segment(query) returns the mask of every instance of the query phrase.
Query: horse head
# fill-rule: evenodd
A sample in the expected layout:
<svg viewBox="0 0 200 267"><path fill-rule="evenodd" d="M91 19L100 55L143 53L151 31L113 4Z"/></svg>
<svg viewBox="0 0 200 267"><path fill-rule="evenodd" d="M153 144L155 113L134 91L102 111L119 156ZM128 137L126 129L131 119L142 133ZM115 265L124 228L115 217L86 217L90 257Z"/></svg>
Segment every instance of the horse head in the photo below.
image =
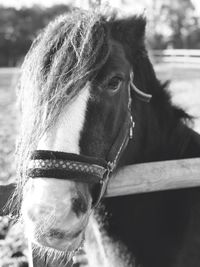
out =
<svg viewBox="0 0 200 267"><path fill-rule="evenodd" d="M113 16L109 17L96 12L79 10L59 17L46 28L38 37L33 44L24 62L21 83L20 97L22 113L22 126L18 149L18 166L21 179L23 186L22 213L29 236L33 242L62 251L73 251L81 245L90 214L104 195L110 174L120 163L123 153L132 134L133 122L133 102L135 96L143 100L149 100L150 96L139 91L134 84L135 62L145 55L143 40L145 24L144 17L134 17L127 19L117 19Z"/></svg>

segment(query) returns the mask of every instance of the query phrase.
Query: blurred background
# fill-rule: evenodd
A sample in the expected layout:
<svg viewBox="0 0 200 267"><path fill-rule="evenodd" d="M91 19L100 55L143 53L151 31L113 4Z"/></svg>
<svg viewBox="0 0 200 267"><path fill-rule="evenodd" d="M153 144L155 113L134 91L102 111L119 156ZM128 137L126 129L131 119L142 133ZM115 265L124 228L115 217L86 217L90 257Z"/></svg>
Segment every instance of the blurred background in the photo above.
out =
<svg viewBox="0 0 200 267"><path fill-rule="evenodd" d="M138 1L130 0L110 0L110 5L119 9L121 13L143 13L147 16L148 22L147 38L150 48L158 50L162 49L200 49L200 1L196 0L142 0ZM74 6L82 6L85 8L89 5L94 5L100 1L88 0L76 0L72 1L62 0L6 0L0 0L0 66L14 67L19 65L30 46L32 41L39 31L51 20L57 15L68 11ZM99 2L105 2L103 0Z"/></svg>
<svg viewBox="0 0 200 267"><path fill-rule="evenodd" d="M150 48L158 50L169 49L200 49L200 1L196 0L142 0L138 1L130 0L110 0L109 4L119 9L121 13L127 14L140 13L144 13L148 20L147 40ZM44 26L57 15L69 11L74 6L82 6L85 8L90 5L94 5L99 2L103 3L105 0L76 0L72 1L56 0L0 0L0 67L13 67L17 66L22 62L23 58L30 46L33 39ZM186 51L182 51L182 56L188 55ZM175 56L174 51L172 56ZM199 54L190 55L196 56Z"/></svg>
<svg viewBox="0 0 200 267"><path fill-rule="evenodd" d="M195 122L194 127L200 134L200 0L109 0L109 5L118 9L121 16L125 15L143 13L147 18L146 43L158 77L162 80L171 80L169 88L172 95L172 101L176 104L184 108L188 112L195 117ZM16 97L15 91L17 82L20 72L20 66L33 40L41 29L51 20L56 16L64 12L68 12L75 6L87 8L105 2L104 0L67 0L0 0L0 185L9 183L15 181L14 152L18 126L17 120ZM0 267L17 266L26 266L27 247L23 237L23 233L19 228L11 227L10 219L7 217L0 217Z"/></svg>

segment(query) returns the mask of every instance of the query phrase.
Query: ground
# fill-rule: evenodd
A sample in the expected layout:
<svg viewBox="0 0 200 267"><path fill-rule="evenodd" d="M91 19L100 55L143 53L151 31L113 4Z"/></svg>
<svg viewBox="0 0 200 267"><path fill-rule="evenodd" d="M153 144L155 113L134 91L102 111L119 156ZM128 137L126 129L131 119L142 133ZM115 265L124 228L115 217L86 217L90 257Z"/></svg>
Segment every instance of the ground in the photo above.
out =
<svg viewBox="0 0 200 267"><path fill-rule="evenodd" d="M14 159L15 143L17 132L17 110L15 89L18 75L19 71L15 69L0 69L0 184L4 184L15 181L15 168ZM26 257L27 251L26 244L24 240L23 233L20 229L15 227L11 227L11 222L9 217L0 217L0 267L16 267L20 266L19 263L23 266L22 263L26 261Z"/></svg>
<svg viewBox="0 0 200 267"><path fill-rule="evenodd" d="M15 102L16 98L15 90L18 74L18 70L14 69L0 69L0 184L5 184L15 180L15 172L14 159L15 141L18 128L16 106ZM172 98L173 102L182 107L196 118L194 127L199 133L200 131L200 66L184 64L179 65L167 64L160 64L156 66L156 71L160 79L164 81L169 78L172 81L169 88L172 94ZM7 217L0 217L0 267L14 267L23 266L23 262L26 262L27 249L21 229L11 226L10 219Z"/></svg>

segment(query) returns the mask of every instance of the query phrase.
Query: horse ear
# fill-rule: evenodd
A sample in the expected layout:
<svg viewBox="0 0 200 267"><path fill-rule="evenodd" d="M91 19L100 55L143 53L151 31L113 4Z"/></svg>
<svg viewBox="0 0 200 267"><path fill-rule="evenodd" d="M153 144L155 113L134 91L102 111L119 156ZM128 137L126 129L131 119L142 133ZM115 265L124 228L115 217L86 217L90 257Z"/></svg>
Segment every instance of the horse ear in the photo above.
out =
<svg viewBox="0 0 200 267"><path fill-rule="evenodd" d="M137 16L136 15L131 17L120 19L116 19L116 20L112 22L111 33L112 37L116 40L121 42L122 43L126 43L132 46L135 42L135 44L140 43L144 41L146 23L146 19L143 15Z"/></svg>

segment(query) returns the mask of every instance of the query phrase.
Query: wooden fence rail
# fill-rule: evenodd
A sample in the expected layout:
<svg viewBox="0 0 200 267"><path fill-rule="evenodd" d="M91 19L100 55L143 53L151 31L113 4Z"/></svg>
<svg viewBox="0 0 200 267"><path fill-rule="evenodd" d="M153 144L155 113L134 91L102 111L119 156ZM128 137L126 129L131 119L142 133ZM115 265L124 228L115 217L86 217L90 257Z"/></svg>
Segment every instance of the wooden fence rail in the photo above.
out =
<svg viewBox="0 0 200 267"><path fill-rule="evenodd" d="M152 50L151 53L154 59L154 61L158 62L169 63L183 63L200 64L200 50L196 49L197 50L191 49L167 49L165 50Z"/></svg>
<svg viewBox="0 0 200 267"><path fill-rule="evenodd" d="M110 182L108 186L107 193L106 197L126 195L140 193L144 193L158 191L173 189L179 189L184 188L195 187L200 186L200 158L189 159L175 160L156 162L137 164L124 167L119 170L113 177Z"/></svg>

